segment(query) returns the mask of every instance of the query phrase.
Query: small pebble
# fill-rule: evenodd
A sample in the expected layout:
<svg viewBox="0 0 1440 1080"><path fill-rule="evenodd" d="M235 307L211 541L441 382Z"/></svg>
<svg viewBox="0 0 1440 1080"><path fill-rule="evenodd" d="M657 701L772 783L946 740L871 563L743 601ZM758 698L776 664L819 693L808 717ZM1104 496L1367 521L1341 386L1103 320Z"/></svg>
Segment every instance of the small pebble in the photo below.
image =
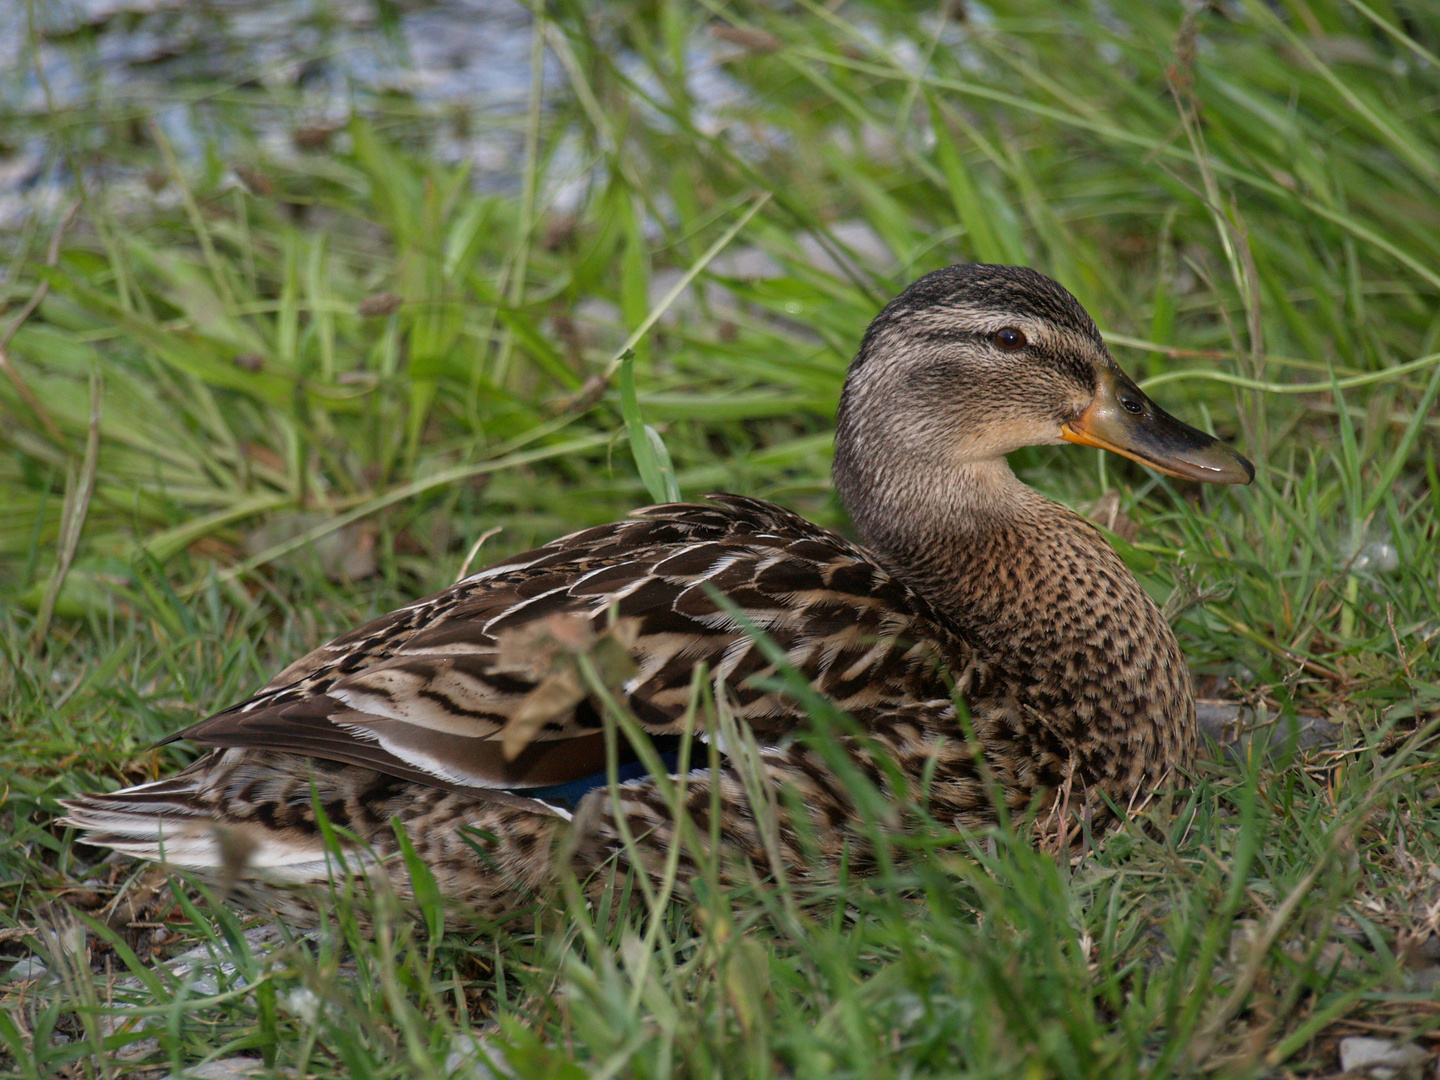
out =
<svg viewBox="0 0 1440 1080"><path fill-rule="evenodd" d="M1379 1080L1386 1080L1397 1075L1400 1070L1410 1069L1428 1062L1431 1056L1425 1049L1413 1044L1400 1044L1388 1040L1363 1037L1352 1037L1341 1040L1339 1047L1341 1069L1346 1072L1363 1071Z"/></svg>
<svg viewBox="0 0 1440 1080"><path fill-rule="evenodd" d="M508 1063L500 1052L489 1047L485 1038L472 1032L460 1032L452 1039L451 1049L444 1064L444 1071L451 1076L461 1072L475 1080L510 1080L514 1075L510 1070Z"/></svg>
<svg viewBox="0 0 1440 1080"><path fill-rule="evenodd" d="M242 1080L255 1074L263 1068L263 1062L259 1059L251 1057L233 1057L213 1061L183 1069L180 1073L169 1073L165 1080Z"/></svg>
<svg viewBox="0 0 1440 1080"><path fill-rule="evenodd" d="M47 969L43 961L36 957L31 956L23 958L10 967L3 977L7 980L14 981L26 981L43 979L47 973Z"/></svg>

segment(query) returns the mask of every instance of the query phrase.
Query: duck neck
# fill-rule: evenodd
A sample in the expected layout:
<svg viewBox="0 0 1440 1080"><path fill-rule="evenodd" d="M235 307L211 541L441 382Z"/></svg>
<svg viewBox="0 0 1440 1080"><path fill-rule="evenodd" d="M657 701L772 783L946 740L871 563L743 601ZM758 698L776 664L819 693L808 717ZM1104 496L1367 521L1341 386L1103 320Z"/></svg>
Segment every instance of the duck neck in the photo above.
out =
<svg viewBox="0 0 1440 1080"><path fill-rule="evenodd" d="M1048 625L1042 599L1029 590L999 589L998 583L1013 576L1033 576L1033 570L1051 561L1071 540L1077 524L1086 529L1076 516L1020 482L1002 457L952 465L941 482L923 484L877 472L858 483L837 469L837 484L865 544L920 593L968 639L977 642L1013 626Z"/></svg>
<svg viewBox="0 0 1440 1080"><path fill-rule="evenodd" d="M1106 784L1113 792L1134 791L1137 783L1157 781L1167 763L1187 761L1195 743L1193 701L1187 668L1169 625L1117 553L1087 521L1022 484L1001 458L950 469L943 484L910 484L873 471L863 484L837 460L836 480L866 544L900 577L925 598L963 644L951 660L957 671L977 660L991 675L966 691L973 704L1046 717L1046 726L1079 761L1083 781ZM1090 748L1110 745L1120 738L1132 749L1128 758L1100 753L1089 763Z"/></svg>
<svg viewBox="0 0 1440 1080"><path fill-rule="evenodd" d="M1090 695L1094 672L1114 669L1116 654L1127 656L1122 680L1139 684L1158 679L1186 698L1183 661L1168 624L1118 554L1089 522L1020 482L1002 458L956 464L945 470L943 482L924 484L877 468L858 482L860 474L837 461L836 481L867 547L931 604L955 633L988 662L1025 681L1044 671L1072 694Z"/></svg>

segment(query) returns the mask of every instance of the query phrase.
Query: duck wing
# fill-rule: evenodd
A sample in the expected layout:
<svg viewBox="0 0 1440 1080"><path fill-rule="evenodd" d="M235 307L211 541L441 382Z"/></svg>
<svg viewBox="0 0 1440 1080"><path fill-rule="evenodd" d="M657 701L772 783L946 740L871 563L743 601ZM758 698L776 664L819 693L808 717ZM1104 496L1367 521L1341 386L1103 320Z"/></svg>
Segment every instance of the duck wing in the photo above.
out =
<svg viewBox="0 0 1440 1080"><path fill-rule="evenodd" d="M706 503L648 507L624 521L579 532L509 559L337 638L294 662L251 698L174 735L206 746L282 750L366 767L393 776L464 791L544 787L590 776L606 768L601 712L565 668L568 637L571 657L608 635L622 642L629 657L621 687L643 729L656 736L680 734L696 665L705 663L717 687L763 745L776 745L805 722L803 707L765 680L777 670L740 620L713 599L716 591L782 648L788 661L819 692L861 721L951 699L948 671L961 671L969 650L944 627L925 602L863 549L771 503L723 494ZM524 721L523 745L514 745L514 724Z"/></svg>

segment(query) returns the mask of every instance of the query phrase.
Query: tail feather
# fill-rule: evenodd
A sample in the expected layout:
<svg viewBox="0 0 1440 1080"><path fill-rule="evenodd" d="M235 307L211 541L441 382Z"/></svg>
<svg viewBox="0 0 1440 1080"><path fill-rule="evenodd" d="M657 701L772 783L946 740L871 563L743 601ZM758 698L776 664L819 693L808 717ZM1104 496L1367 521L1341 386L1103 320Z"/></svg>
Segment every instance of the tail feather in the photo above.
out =
<svg viewBox="0 0 1440 1080"><path fill-rule="evenodd" d="M308 892L354 874L390 885L402 899L414 898L414 886L394 828L397 820L445 893L485 917L505 917L527 906L551 878L550 851L570 814L541 800L488 791L471 795L422 785L353 765L315 760L285 752L234 748L214 750L174 776L106 794L84 794L65 800L62 823L80 830L80 842L113 849L126 856L167 863L205 875L261 908L295 913L294 894ZM325 838L339 834L343 850L336 851Z"/></svg>
<svg viewBox="0 0 1440 1080"><path fill-rule="evenodd" d="M94 846L107 847L128 856L162 862L182 868L233 875L239 870L283 882L324 881L342 867L326 852L319 837L302 838L278 833L257 823L222 821L207 804L196 778L182 775L105 794L88 794L61 801L67 813L59 822L82 831L81 842ZM347 851L351 870L371 860Z"/></svg>

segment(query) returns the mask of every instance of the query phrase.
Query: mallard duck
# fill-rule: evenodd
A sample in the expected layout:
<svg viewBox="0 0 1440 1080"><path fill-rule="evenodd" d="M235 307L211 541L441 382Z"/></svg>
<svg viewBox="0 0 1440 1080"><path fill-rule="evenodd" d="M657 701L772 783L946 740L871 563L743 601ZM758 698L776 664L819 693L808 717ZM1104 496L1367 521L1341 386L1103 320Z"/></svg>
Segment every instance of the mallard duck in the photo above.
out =
<svg viewBox="0 0 1440 1080"><path fill-rule="evenodd" d="M1250 482L1254 468L1239 454L1163 412L1120 370L1080 302L1050 278L1025 268L962 264L924 276L879 312L849 368L839 409L833 479L864 546L769 503L733 495L639 510L628 520L584 530L503 561L327 643L293 663L250 698L176 734L210 751L170 778L67 802L68 818L92 844L185 867L216 870L242 852L247 874L279 882L323 881L331 870L315 807L353 844L352 859L410 892L391 819L398 819L447 896L485 917L521 909L552 879L558 849L583 873L628 853L654 872L678 839L671 807L645 769L608 788L604 710L564 663L602 639L630 660L617 685L624 704L648 735L663 741L681 733L697 666L704 664L717 700L754 734L764 806L758 805L704 710L692 717L697 738L716 745L719 764L686 774L684 804L700 838L718 837L726 866L824 869L865 850L851 792L810 729L807 709L773 679L777 666L752 631L762 630L812 689L852 717L857 735L834 735L862 775L893 793L896 768L933 819L965 829L995 821L997 789L1012 811L1033 813L1064 797L1068 807L1127 806L1188 764L1196 742L1192 686L1175 636L1124 562L1089 522L1018 481L1004 455L1021 447L1069 442L1112 450L1174 477L1221 484Z"/></svg>

